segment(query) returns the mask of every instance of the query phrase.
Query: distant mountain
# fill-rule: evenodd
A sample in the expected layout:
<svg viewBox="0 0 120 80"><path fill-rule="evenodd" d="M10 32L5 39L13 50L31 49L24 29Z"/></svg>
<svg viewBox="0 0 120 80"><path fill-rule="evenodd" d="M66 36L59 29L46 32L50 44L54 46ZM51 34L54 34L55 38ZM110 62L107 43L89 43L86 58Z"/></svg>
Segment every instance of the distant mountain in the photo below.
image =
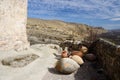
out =
<svg viewBox="0 0 120 80"><path fill-rule="evenodd" d="M109 31L112 31L110 32L120 33L120 29L114 29Z"/></svg>
<svg viewBox="0 0 120 80"><path fill-rule="evenodd" d="M93 28L94 27L84 24L72 23L56 20L46 20L38 19L28 18L27 26L27 30L28 38L30 41L31 42L35 43L34 42L34 41L40 43L41 41L44 42L56 42L54 43L61 41L69 40L74 38L76 40L84 40L84 38L90 35L90 32L95 32L93 33L100 34L106 32L106 30L101 27L97 27Z"/></svg>
<svg viewBox="0 0 120 80"><path fill-rule="evenodd" d="M101 37L104 38L105 38L113 42L118 45L120 45L120 29L114 29L116 30L111 30L106 33L102 34Z"/></svg>

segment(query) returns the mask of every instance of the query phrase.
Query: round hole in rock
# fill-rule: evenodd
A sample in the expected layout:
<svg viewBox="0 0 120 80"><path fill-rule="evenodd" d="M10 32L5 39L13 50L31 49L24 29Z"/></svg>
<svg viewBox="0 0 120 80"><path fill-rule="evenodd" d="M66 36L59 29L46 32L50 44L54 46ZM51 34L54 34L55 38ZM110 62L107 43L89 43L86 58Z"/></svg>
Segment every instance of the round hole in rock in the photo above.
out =
<svg viewBox="0 0 120 80"><path fill-rule="evenodd" d="M12 57L8 57L2 60L2 64L6 66L8 66L16 68L23 67L29 64L38 58L39 58L39 56L35 54L27 54L25 55L20 55Z"/></svg>

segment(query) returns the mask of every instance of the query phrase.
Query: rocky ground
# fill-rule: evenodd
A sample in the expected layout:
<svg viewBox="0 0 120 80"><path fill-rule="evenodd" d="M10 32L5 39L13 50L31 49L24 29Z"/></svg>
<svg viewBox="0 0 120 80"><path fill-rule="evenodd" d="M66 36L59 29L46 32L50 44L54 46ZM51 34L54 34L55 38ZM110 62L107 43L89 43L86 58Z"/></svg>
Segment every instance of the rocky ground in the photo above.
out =
<svg viewBox="0 0 120 80"><path fill-rule="evenodd" d="M83 41L84 39L85 38L91 35L96 36L92 34L101 34L107 32L106 30L100 27L98 27L94 28L88 25L82 24L72 23L66 22L55 20L44 20L28 18L27 26L27 30L28 40L30 41L31 45L33 45L32 48L39 51L44 51L46 48L42 46L39 49L39 45L35 46L33 44L43 44L48 45L46 44L51 43L58 44L67 40L69 41L70 40L74 39L79 42ZM35 79L38 80L107 80L106 76L103 73L100 68L96 68L94 62L85 61L85 63L75 72L71 74L67 75L58 73L55 69L54 67L57 60L56 56L54 54L50 54L49 55L53 56L51 57L47 55L44 55L49 53L50 51L44 54L44 52L40 54L45 56L43 57L45 58L41 58L43 59L37 58L40 59L40 60L41 66L38 67L42 69L44 67L43 72L39 71L40 69L38 70L39 72L36 77ZM51 53L54 53L59 54L60 52L58 49L57 52L55 52L51 51ZM49 48L55 49L57 49L53 47L53 46ZM34 79L32 77L34 76L30 75L31 76L32 76L30 80ZM34 72L33 74L35 75ZM41 76L38 76L39 75Z"/></svg>
<svg viewBox="0 0 120 80"><path fill-rule="evenodd" d="M32 45L30 49L24 51L18 52L17 52L13 50L4 52L0 52L0 80L107 80L106 76L104 75L102 70L99 69L101 68L96 68L95 64L94 63L96 62L91 62L84 60L85 62L77 71L71 74L65 75L66 74L61 74L55 70L55 64L57 60L57 58L54 54L60 55L61 50L60 49L58 45L50 44L39 44L35 45ZM11 61L15 62L14 64L6 65L5 65L1 62L6 59ZM22 66L24 64L20 64L22 60L24 62L22 63L27 63L26 65ZM36 58L34 57L33 56L33 55L37 57ZM27 57L27 59L23 58L26 57ZM32 61L30 60L28 59L32 59ZM19 66L15 66L18 65L19 64L20 65ZM31 57L29 56L32 55Z"/></svg>
<svg viewBox="0 0 120 80"><path fill-rule="evenodd" d="M19 52L13 51L15 50L0 52L0 80L42 80L43 76L47 73L48 69L49 68L54 67L56 60L54 55L52 54L54 53L58 53L58 51L54 49L51 48L51 45L42 45L41 44L37 45L31 46L31 48L27 50ZM16 59L20 59L17 57L21 56L26 57L26 55L34 55L32 54L39 56L38 58L37 56L37 58L30 62L28 61L30 59L26 58L29 59L27 60L23 58L24 59L19 60L17 60ZM16 60L16 61L16 65L17 67L15 67L14 68L15 64L5 65L1 62L4 60L7 59L5 60L10 60L14 59L15 60ZM18 64L19 63L20 63L21 60L24 62L22 63L26 63L28 62L30 63L24 66L20 66L24 64L20 64L19 65L19 67ZM30 58L33 59L33 57Z"/></svg>
<svg viewBox="0 0 120 80"><path fill-rule="evenodd" d="M107 31L101 28L93 28L87 25L83 24L67 23L62 21L52 20L53 21L46 20L28 19L27 29L28 39L29 40L31 44L36 44L31 46L29 49L22 51L17 51L13 50L7 51L1 51L0 54L0 80L107 80L106 76L102 73L104 71L98 70L102 68L95 68L92 62L85 61L85 63L75 72L71 74L67 75L58 73L54 68L57 61L58 57L55 56L55 54L60 55L61 51L60 47L58 45L54 45L67 40L74 39L78 41L80 41L84 40L85 37L89 35L89 31L91 31L91 29L94 33L98 32L98 34L100 34L104 32L106 32ZM56 43L54 44L49 44L51 43Z"/></svg>
<svg viewBox="0 0 120 80"><path fill-rule="evenodd" d="M99 73L99 70L97 73L97 69L93 68L93 67L91 62L85 62L84 65L83 65L75 72L71 74L67 75L58 73L54 68L49 68L47 73L46 74L43 78L43 80L108 80L104 73Z"/></svg>

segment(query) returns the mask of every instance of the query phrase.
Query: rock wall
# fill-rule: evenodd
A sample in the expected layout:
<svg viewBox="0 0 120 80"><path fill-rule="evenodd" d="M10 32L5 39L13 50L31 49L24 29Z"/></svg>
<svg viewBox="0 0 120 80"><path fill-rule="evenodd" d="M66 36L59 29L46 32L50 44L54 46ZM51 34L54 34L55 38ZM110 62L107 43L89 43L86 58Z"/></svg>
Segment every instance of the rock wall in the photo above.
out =
<svg viewBox="0 0 120 80"><path fill-rule="evenodd" d="M91 45L90 49L92 49L92 52L96 53L98 57L98 59L102 65L102 66L105 70L106 74L112 79L110 80L120 80L120 46L116 45L115 44L103 39L100 39L98 40Z"/></svg>
<svg viewBox="0 0 120 80"><path fill-rule="evenodd" d="M27 40L26 31L27 14L27 0L0 0L0 50L7 50L11 49L20 50L27 49L29 46L29 44Z"/></svg>

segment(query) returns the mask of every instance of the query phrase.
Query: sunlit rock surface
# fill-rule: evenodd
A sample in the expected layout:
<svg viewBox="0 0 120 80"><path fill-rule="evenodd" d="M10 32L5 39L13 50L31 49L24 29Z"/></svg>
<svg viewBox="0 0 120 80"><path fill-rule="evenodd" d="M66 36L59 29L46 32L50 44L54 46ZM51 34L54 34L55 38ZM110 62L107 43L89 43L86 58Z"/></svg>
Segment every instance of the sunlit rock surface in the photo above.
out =
<svg viewBox="0 0 120 80"><path fill-rule="evenodd" d="M29 45L28 40L27 42L26 30L27 14L27 0L0 0L0 50L5 50L14 49L18 51L25 49L27 49Z"/></svg>

